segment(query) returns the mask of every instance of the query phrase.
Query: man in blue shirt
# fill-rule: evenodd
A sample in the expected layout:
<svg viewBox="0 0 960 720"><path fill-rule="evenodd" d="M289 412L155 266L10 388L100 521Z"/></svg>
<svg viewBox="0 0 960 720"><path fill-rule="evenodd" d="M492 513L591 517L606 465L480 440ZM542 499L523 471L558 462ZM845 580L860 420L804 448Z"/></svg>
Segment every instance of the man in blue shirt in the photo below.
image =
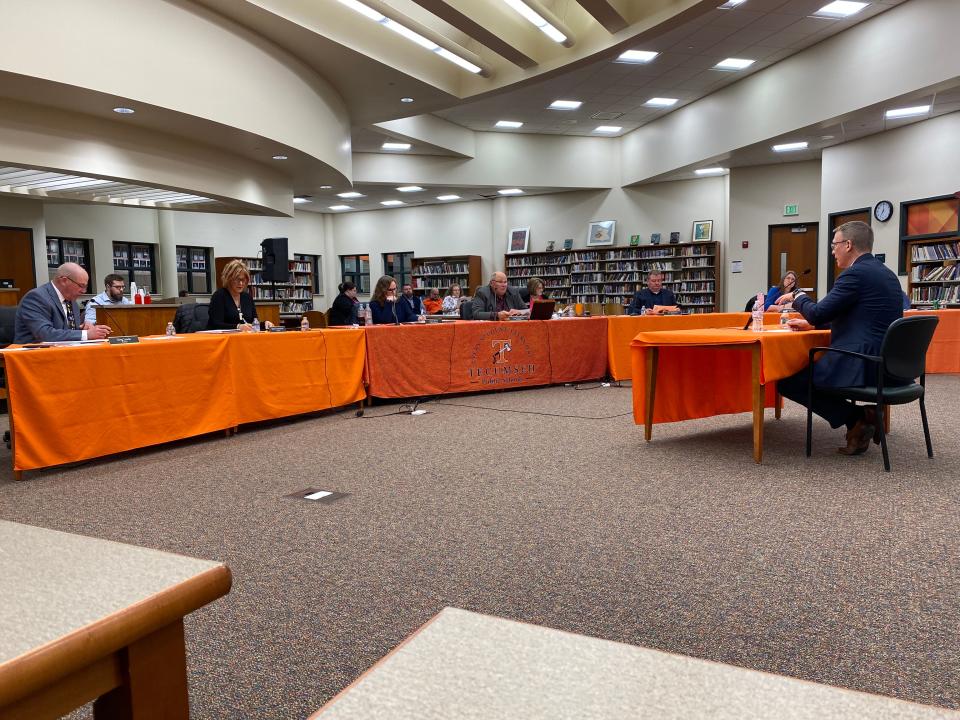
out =
<svg viewBox="0 0 960 720"><path fill-rule="evenodd" d="M672 307L676 305L675 295L670 289L662 288L664 277L663 271L654 268L647 277L647 288L636 293L628 307L627 315L642 315L644 308L651 312L655 306Z"/></svg>
<svg viewBox="0 0 960 720"><path fill-rule="evenodd" d="M122 276L118 274L108 274L104 279L104 284L105 290L88 301L85 308L85 322L95 326L96 322L96 306L102 306L128 304L132 304L132 301L124 295L125 289L125 282Z"/></svg>

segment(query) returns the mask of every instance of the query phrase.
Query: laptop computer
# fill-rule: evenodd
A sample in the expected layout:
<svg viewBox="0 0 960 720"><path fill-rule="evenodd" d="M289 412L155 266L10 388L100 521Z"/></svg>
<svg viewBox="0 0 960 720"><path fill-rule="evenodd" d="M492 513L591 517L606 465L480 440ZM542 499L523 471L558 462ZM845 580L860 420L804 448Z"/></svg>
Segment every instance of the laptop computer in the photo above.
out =
<svg viewBox="0 0 960 720"><path fill-rule="evenodd" d="M555 300L535 300L534 299L529 318L532 320L546 320L551 319L555 308L556 302Z"/></svg>

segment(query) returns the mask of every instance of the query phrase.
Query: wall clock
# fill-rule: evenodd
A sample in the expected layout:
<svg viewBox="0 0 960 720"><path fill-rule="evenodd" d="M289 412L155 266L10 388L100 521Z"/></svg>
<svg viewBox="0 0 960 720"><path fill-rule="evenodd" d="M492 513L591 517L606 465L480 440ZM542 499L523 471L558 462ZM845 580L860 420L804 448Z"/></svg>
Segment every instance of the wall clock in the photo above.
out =
<svg viewBox="0 0 960 720"><path fill-rule="evenodd" d="M893 205L890 201L884 200L877 203L874 209L874 217L880 222L887 222L892 217L893 211Z"/></svg>

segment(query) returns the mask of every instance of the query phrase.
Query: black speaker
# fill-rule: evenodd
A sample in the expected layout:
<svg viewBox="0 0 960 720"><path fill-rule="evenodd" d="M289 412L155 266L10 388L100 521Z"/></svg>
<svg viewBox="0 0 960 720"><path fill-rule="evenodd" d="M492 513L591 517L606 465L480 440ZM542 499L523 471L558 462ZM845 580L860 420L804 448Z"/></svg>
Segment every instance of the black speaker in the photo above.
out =
<svg viewBox="0 0 960 720"><path fill-rule="evenodd" d="M288 238L284 237L264 239L261 243L263 264L262 277L262 282L270 282L285 283L289 281L288 249Z"/></svg>

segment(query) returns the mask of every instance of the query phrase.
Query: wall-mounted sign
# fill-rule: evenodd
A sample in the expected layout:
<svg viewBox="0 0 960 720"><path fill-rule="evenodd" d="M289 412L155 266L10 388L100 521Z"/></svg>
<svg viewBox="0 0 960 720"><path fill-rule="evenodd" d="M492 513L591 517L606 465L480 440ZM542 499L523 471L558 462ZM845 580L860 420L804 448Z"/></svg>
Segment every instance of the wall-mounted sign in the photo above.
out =
<svg viewBox="0 0 960 720"><path fill-rule="evenodd" d="M799 204L784 204L783 217L795 216L799 215Z"/></svg>

